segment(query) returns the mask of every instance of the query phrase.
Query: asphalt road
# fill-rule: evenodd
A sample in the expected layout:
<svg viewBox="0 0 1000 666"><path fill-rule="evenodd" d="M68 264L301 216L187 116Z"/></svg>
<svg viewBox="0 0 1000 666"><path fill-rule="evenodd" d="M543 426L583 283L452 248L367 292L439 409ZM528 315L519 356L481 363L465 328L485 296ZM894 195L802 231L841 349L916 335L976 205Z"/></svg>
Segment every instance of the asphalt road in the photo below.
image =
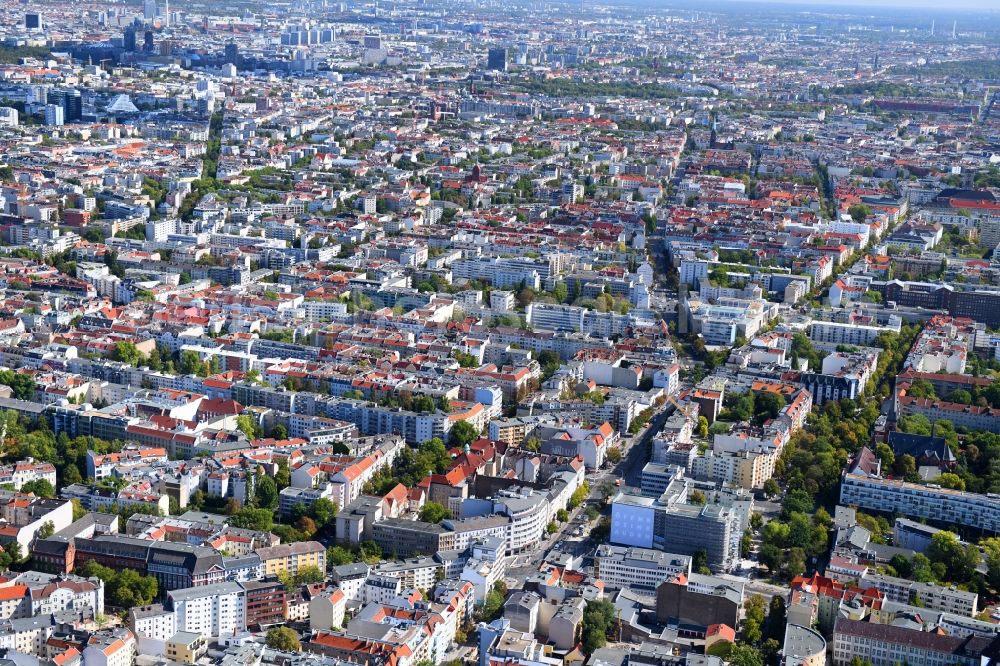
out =
<svg viewBox="0 0 1000 666"><path fill-rule="evenodd" d="M559 530L525 553L509 556L506 575L508 586L519 587L524 579L537 571L543 560L550 558L550 551L558 543L567 541L578 527L583 526L585 540L596 521L587 521L583 516L589 505L603 509L605 487L620 478L624 486L639 487L641 480L641 470L648 460L649 444L655 434L661 430L666 419L675 408L668 404L657 412L643 430L631 437L623 438L623 456L617 465L586 474L591 493L587 500L570 513L569 521L559 525Z"/></svg>

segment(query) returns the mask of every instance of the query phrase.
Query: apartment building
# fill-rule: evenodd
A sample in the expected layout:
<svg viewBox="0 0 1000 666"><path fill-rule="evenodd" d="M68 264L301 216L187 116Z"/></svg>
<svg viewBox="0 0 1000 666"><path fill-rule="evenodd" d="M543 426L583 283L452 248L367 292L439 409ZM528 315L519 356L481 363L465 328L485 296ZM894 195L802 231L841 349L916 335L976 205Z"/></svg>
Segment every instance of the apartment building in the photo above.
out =
<svg viewBox="0 0 1000 666"><path fill-rule="evenodd" d="M329 588L311 597L309 605L309 617L310 629L326 631L339 628L343 625L347 600L345 594L338 588Z"/></svg>
<svg viewBox="0 0 1000 666"><path fill-rule="evenodd" d="M176 615L177 630L194 633L207 637L216 637L235 634L246 630L246 593L242 585L232 582L225 582L217 584L171 591L167 593L168 603Z"/></svg>
<svg viewBox="0 0 1000 666"><path fill-rule="evenodd" d="M13 486L14 490L20 490L24 484L38 480L48 481L54 489L57 484L55 467L51 463L37 462L30 457L11 465L0 466L0 485L8 485Z"/></svg>
<svg viewBox="0 0 1000 666"><path fill-rule="evenodd" d="M248 627L261 627L282 623L287 619L288 613L287 595L285 585L276 579L256 580L251 580L242 583L246 598L246 623Z"/></svg>
<svg viewBox="0 0 1000 666"><path fill-rule="evenodd" d="M164 607L161 603L148 606L130 608L128 614L127 625L136 635L140 641L147 639L163 643L176 633L177 629L175 611Z"/></svg>
<svg viewBox="0 0 1000 666"><path fill-rule="evenodd" d="M178 631L169 639L165 643L164 653L169 661L186 664L197 663L208 651L208 642L205 637L196 632Z"/></svg>
<svg viewBox="0 0 1000 666"><path fill-rule="evenodd" d="M863 393L876 368L879 355L877 351L870 350L857 352L835 352L824 357L820 371L803 372L801 376L801 382L811 393L816 404L821 404L828 400L855 399Z"/></svg>
<svg viewBox="0 0 1000 666"><path fill-rule="evenodd" d="M707 450L703 456L694 458L691 470L693 478L715 481L749 490L762 487L765 482L772 477L778 450L773 447L768 450L721 451ZM645 473L643 477L645 483Z"/></svg>
<svg viewBox="0 0 1000 666"><path fill-rule="evenodd" d="M862 584L875 588L884 593L888 600L899 603L910 604L918 600L923 607L963 616L971 617L977 614L978 594L971 592L957 589L953 586L944 586L931 583L917 582L906 579L879 574L869 571L860 579Z"/></svg>
<svg viewBox="0 0 1000 666"><path fill-rule="evenodd" d="M603 581L608 588L625 589L655 590L662 582L679 574L688 575L691 569L691 557L644 548L603 544L597 550L595 556L595 576Z"/></svg>
<svg viewBox="0 0 1000 666"><path fill-rule="evenodd" d="M96 632L90 636L82 652L83 664L98 666L132 666L135 662L137 651L137 643L135 635L128 629L123 627L118 627L113 629Z"/></svg>
<svg viewBox="0 0 1000 666"><path fill-rule="evenodd" d="M901 318L897 315L892 315L886 325L880 325L870 317L862 316L852 313L847 322L813 321L809 328L809 337L814 342L827 345L848 345L863 346L872 345L880 334L884 332L899 332L901 328Z"/></svg>
<svg viewBox="0 0 1000 666"><path fill-rule="evenodd" d="M400 579L403 590L417 589L430 590L438 579L443 578L444 566L433 557L417 557L401 561L387 562L376 566L373 571L374 576L387 576Z"/></svg>
<svg viewBox="0 0 1000 666"><path fill-rule="evenodd" d="M453 532L441 525L399 518L391 518L374 523L373 529L373 540L387 553L392 553L400 557L410 557L414 555L432 555L440 551L455 549Z"/></svg>
<svg viewBox="0 0 1000 666"><path fill-rule="evenodd" d="M275 576L285 573L294 576L305 567L316 567L322 572L326 572L326 549L321 543L314 541L305 541L257 549L256 553L260 558L263 564L265 576Z"/></svg>
<svg viewBox="0 0 1000 666"><path fill-rule="evenodd" d="M849 472L844 475L841 486L840 504L889 513L896 513L913 518L919 518L973 527L988 532L1000 532L1000 497L996 497L942 488L938 486L915 484Z"/></svg>
<svg viewBox="0 0 1000 666"><path fill-rule="evenodd" d="M975 636L964 638L917 630L906 627L839 618L836 623L833 635L833 666L847 666L856 658L876 666L895 666L900 663L912 666L976 666L980 664L981 654L993 641Z"/></svg>

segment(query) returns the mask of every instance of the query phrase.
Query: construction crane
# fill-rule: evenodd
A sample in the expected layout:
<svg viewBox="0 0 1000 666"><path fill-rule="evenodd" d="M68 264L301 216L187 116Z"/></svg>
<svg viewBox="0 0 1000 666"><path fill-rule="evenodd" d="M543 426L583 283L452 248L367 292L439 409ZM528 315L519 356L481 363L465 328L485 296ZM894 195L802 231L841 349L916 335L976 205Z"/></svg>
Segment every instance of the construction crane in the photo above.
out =
<svg viewBox="0 0 1000 666"><path fill-rule="evenodd" d="M692 418L692 414L689 410L689 408L684 406L675 398L671 395L667 394L667 399L671 404L687 418L690 419Z"/></svg>

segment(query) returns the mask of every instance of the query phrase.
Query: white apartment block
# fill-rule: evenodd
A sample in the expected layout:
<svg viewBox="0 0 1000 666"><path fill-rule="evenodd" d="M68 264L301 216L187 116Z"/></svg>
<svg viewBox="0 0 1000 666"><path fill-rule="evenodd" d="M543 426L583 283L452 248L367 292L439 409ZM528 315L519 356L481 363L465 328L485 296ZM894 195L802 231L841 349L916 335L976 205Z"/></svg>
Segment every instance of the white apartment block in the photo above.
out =
<svg viewBox="0 0 1000 666"><path fill-rule="evenodd" d="M55 467L51 463L37 462L31 457L13 464L0 467L0 485L11 484L15 490L20 490L24 484L38 480L48 481L55 489L57 483Z"/></svg>
<svg viewBox="0 0 1000 666"><path fill-rule="evenodd" d="M87 646L83 649L83 663L89 666L134 666L137 652L137 642L133 633L126 628L120 627L108 631L94 634L89 638Z"/></svg>
<svg viewBox="0 0 1000 666"><path fill-rule="evenodd" d="M235 582L224 582L215 584L170 591L168 595L170 605L176 612L177 630L201 634L206 637L217 637L241 632L246 630L246 599L243 587Z"/></svg>
<svg viewBox="0 0 1000 666"><path fill-rule="evenodd" d="M931 583L916 582L907 579L877 574L869 571L861 579L861 583L878 589L883 592L888 600L903 604L909 604L918 599L926 608L968 617L972 617L977 613L978 597L976 593L957 589L953 586L944 586Z"/></svg>
<svg viewBox="0 0 1000 666"><path fill-rule="evenodd" d="M898 333L900 329L900 319L894 315L895 325L883 326L841 322L815 321L810 325L809 336L814 342L835 345L847 345L864 346L873 344L880 333L890 331Z"/></svg>
<svg viewBox="0 0 1000 666"><path fill-rule="evenodd" d="M160 603L145 607L131 609L129 613L129 625L140 641L144 639L150 639L156 641L168 641L177 631L176 615L174 611L165 608Z"/></svg>
<svg viewBox="0 0 1000 666"><path fill-rule="evenodd" d="M651 549L604 544L598 548L595 558L595 576L601 579L607 587L618 589L632 588L643 590L654 590L663 582L679 574L690 575L691 557Z"/></svg>
<svg viewBox="0 0 1000 666"><path fill-rule="evenodd" d="M401 578L384 574L376 574L374 572L367 577L362 587L362 597L365 604L384 604L388 603L402 592L403 588Z"/></svg>
<svg viewBox="0 0 1000 666"><path fill-rule="evenodd" d="M897 513L905 516L975 527L987 532L1000 532L1000 497L952 490L935 486L914 484L896 480L889 480L848 473L842 478L840 504L889 513Z"/></svg>
<svg viewBox="0 0 1000 666"><path fill-rule="evenodd" d="M432 589L440 576L443 566L431 557L421 557L398 562L390 562L378 565L373 570L373 576L387 576L400 579L402 590L417 589Z"/></svg>

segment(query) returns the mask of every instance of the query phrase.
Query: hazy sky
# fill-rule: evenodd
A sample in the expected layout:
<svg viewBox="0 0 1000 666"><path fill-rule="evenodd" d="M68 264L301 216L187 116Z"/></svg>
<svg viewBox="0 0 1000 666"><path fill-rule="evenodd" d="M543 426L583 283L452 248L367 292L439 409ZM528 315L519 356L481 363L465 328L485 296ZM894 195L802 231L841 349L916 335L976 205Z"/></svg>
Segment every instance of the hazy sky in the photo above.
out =
<svg viewBox="0 0 1000 666"><path fill-rule="evenodd" d="M720 4L734 5L743 4L775 4L796 5L800 7L816 6L831 10L840 7L856 10L865 8L880 9L889 8L903 10L919 10L925 14L932 13L946 16L957 13L963 13L967 15L969 11L986 10L992 13L1000 12L1000 0L718 0ZM636 4L648 3L663 6L679 6L690 7L692 0L637 0ZM703 3L706 10L711 10L714 0L708 0Z"/></svg>
<svg viewBox="0 0 1000 666"><path fill-rule="evenodd" d="M948 9L961 9L970 10L975 9L1000 11L1000 0L948 0L946 9L943 5L943 0L766 0L764 1L786 4L813 5L822 5L828 7L844 6L854 8L866 6L897 7L902 9L909 8L936 9L943 13L947 13ZM732 2L753 1L759 0L728 0Z"/></svg>

